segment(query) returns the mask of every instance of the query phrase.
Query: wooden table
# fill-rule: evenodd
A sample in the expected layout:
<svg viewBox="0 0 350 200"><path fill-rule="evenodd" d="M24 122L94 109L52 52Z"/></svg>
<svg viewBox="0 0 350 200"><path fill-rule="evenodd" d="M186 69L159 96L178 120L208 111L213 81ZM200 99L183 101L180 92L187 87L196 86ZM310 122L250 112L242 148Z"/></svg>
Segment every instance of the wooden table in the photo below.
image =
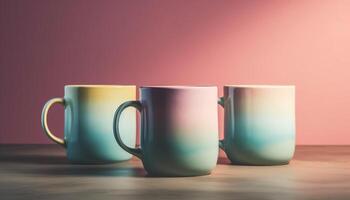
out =
<svg viewBox="0 0 350 200"><path fill-rule="evenodd" d="M289 199L350 199L350 146L298 146L294 159L289 165L279 166L240 166L230 165L227 159L223 157L219 159L219 163L211 175L198 177L174 178L147 177L139 160L134 159L130 161L106 165L73 165L68 163L65 157L64 149L56 145L0 145L0 200L15 199L45 199L49 200L58 199L111 199L115 200L122 199L135 199L139 200L158 199L174 199L178 200L189 199L274 199L282 200Z"/></svg>

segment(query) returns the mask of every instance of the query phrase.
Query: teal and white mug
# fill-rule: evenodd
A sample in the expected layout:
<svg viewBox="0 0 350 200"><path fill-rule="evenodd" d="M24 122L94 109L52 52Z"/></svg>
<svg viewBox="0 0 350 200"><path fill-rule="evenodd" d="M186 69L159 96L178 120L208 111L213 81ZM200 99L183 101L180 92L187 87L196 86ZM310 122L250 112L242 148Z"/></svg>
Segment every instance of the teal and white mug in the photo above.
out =
<svg viewBox="0 0 350 200"><path fill-rule="evenodd" d="M130 100L135 100L136 96L136 86L95 85L66 85L64 98L55 98L48 101L45 105L42 112L42 127L47 136L55 142L66 148L67 156L72 163L107 163L131 159L131 155L123 150L119 146L115 141L112 127L115 108L123 102ZM48 111L53 104L62 104L65 108L64 139L58 138L48 129L47 118ZM132 109L126 111L121 117L120 122L121 136L127 145L135 146L136 139L135 135L136 129L136 111Z"/></svg>
<svg viewBox="0 0 350 200"><path fill-rule="evenodd" d="M224 96L219 100L219 104L224 107L224 139L219 142L220 148L224 150L226 154L233 164L254 165L272 165L287 164L293 156L295 147L295 86L290 86L238 85L224 86Z"/></svg>
<svg viewBox="0 0 350 200"><path fill-rule="evenodd" d="M196 176L209 174L216 165L218 154L218 125L217 102L217 87L198 87L176 86L154 86L152 87L140 87L140 101L128 101L119 106L115 114L114 129L115 138L120 146L125 150L141 159L148 174L155 176ZM130 106L137 108L141 113L141 148L131 148L122 137L124 131L121 127L121 118L123 110Z"/></svg>

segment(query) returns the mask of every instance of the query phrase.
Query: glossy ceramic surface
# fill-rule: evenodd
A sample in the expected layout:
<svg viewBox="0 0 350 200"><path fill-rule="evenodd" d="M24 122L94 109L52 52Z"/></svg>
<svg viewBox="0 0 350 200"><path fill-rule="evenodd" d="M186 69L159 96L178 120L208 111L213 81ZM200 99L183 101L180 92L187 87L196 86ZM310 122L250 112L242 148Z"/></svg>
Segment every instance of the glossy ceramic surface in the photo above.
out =
<svg viewBox="0 0 350 200"><path fill-rule="evenodd" d="M141 159L146 170L150 175L161 176L192 176L209 174L216 165L218 154L218 125L217 102L217 87L211 87L161 86L163 87L142 87L140 90L140 101L127 102L120 106L116 112L115 135L118 142L125 150L137 156ZM124 140L119 137L118 119L124 108L129 106L133 106L139 109L141 113L141 149L132 149L123 144ZM121 135L124 131L120 130Z"/></svg>
<svg viewBox="0 0 350 200"><path fill-rule="evenodd" d="M224 140L220 142L220 146L226 153L231 162L235 164L260 165L270 165L287 164L293 156L295 145L295 86L238 86L224 86L224 97L221 98L219 103L224 106L225 112L224 120L225 126Z"/></svg>
<svg viewBox="0 0 350 200"><path fill-rule="evenodd" d="M130 100L136 99L136 86L118 86L84 85L76 85L74 86L66 86L64 98L56 98L48 101L43 110L42 121L44 132L54 141L66 147L67 155L68 159L74 163L106 163L126 160L131 158L131 155L123 150L115 141L112 128L114 112L121 103ZM53 135L48 128L46 116L49 108L53 103L60 103L64 105L65 109L65 117L64 140L60 139ZM134 109L128 109L122 115L120 121L121 136L126 144L131 146L135 146L136 136L135 137L136 127L136 113Z"/></svg>

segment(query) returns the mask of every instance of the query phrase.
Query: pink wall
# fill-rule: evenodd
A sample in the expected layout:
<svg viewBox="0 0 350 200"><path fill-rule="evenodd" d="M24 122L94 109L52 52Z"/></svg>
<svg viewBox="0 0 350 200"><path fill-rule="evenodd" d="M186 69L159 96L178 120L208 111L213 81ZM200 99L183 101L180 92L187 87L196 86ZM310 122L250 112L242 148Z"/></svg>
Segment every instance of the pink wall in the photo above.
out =
<svg viewBox="0 0 350 200"><path fill-rule="evenodd" d="M1 69L0 78L0 143L48 143L49 141L42 133L40 125L41 108L47 99L63 95L63 85L68 84L196 84L214 84L220 86L227 84L295 84L297 88L297 144L350 144L350 1L343 0L287 1L209 1L202 0L176 1L69 1L0 0L0 65ZM50 114L49 123L56 132L62 132L63 121L62 108L57 107Z"/></svg>

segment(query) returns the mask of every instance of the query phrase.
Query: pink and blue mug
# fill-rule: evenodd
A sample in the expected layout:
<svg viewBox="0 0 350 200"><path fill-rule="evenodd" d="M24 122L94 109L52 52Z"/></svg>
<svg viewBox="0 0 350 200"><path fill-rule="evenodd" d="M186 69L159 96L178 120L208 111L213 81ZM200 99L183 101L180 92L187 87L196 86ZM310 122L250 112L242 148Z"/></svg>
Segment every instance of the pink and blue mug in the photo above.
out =
<svg viewBox="0 0 350 200"><path fill-rule="evenodd" d="M176 86L153 86L153 87L140 87L140 101L128 101L119 106L115 114L114 129L115 138L120 146L125 150L141 159L148 174L155 176L192 176L205 175L210 173L216 165L218 154L218 125L217 102L217 87L198 87ZM132 148L125 144L120 135L124 133L120 128L120 119L124 110L130 106L138 109L141 113L141 148Z"/></svg>

